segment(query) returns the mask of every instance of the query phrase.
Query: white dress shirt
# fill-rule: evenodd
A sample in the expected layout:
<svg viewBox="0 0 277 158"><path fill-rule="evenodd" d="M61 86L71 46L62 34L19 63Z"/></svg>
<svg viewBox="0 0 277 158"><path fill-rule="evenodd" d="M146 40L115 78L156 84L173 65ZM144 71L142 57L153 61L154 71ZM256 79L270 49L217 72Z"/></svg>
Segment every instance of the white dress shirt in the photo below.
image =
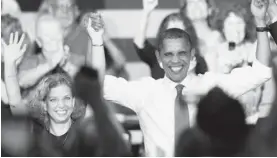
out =
<svg viewBox="0 0 277 158"><path fill-rule="evenodd" d="M177 92L175 86L178 84L173 82L166 77L156 80L150 77L146 77L136 81L129 81L129 82L122 78L118 78L106 75L104 81L104 99L112 101L132 109L137 113L144 138L146 152L146 156L174 156L174 125L175 121L174 112L174 105ZM183 91L187 89L195 89L207 92L212 88L216 86L220 87L231 96L235 98L260 85L271 78L271 69L261 64L257 61L254 61L252 67L237 68L231 74L216 74L209 72L200 76L190 75L186 77L182 83L185 87ZM194 124L196 111L196 106L192 104L188 104L189 109L190 123L192 125Z"/></svg>

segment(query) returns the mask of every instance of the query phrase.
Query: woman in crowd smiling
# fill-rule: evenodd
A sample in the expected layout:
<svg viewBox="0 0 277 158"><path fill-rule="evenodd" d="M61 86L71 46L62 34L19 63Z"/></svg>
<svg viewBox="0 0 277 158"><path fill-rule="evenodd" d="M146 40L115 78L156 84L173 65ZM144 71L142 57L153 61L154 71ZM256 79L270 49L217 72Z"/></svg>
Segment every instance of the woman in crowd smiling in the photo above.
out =
<svg viewBox="0 0 277 158"><path fill-rule="evenodd" d="M220 33L216 28L214 25L214 21L215 21L217 16L218 10L215 4L214 0L184 0L181 9L181 13L185 16L190 20L192 25L195 30L199 48L201 56L205 57L209 49L211 49L221 43L223 39Z"/></svg>

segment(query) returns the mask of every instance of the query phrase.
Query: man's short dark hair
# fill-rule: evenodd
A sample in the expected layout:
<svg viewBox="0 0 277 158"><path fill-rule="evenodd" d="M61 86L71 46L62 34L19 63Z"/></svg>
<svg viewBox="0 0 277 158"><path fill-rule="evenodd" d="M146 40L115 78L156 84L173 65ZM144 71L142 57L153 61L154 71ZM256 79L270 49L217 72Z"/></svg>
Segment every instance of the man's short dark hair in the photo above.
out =
<svg viewBox="0 0 277 158"><path fill-rule="evenodd" d="M174 28L170 28L172 29L168 29L161 33L158 39L158 45L157 43L158 49L159 52L162 49L163 45L163 41L166 39L180 39L182 38L188 41L190 45L191 48L192 46L192 44L190 36L186 31L180 29Z"/></svg>

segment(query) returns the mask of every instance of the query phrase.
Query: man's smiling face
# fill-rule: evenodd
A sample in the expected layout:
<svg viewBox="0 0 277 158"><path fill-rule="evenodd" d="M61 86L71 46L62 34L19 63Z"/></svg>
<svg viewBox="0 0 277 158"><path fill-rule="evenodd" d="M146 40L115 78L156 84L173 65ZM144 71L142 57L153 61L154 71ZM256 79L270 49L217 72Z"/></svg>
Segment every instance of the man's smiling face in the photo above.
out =
<svg viewBox="0 0 277 158"><path fill-rule="evenodd" d="M184 38L167 38L169 39L164 39L163 42L162 47L158 53L159 57L158 56L160 63L161 61L164 70L167 77L174 82L178 83L183 81L187 75L187 74L192 56L191 51L191 46L190 41Z"/></svg>

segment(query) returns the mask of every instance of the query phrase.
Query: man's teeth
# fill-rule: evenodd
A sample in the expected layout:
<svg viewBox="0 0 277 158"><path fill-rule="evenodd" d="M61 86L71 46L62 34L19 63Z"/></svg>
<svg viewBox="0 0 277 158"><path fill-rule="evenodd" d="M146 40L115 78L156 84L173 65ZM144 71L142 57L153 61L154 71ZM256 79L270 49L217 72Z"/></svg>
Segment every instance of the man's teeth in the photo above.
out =
<svg viewBox="0 0 277 158"><path fill-rule="evenodd" d="M175 72L177 72L181 70L182 68L182 66L178 66L180 67L171 67L171 69Z"/></svg>

